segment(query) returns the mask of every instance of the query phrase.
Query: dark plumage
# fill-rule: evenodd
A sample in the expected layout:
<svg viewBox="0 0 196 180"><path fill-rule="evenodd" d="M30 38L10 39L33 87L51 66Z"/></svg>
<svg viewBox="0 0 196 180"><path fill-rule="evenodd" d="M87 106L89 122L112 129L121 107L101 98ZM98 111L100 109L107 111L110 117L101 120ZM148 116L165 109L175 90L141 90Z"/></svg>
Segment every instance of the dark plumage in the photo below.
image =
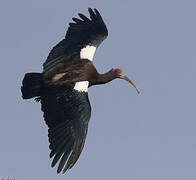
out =
<svg viewBox="0 0 196 180"><path fill-rule="evenodd" d="M63 169L63 173L68 169L72 168L79 157L84 145L88 128L88 123L90 118L91 110L87 91L90 86L106 83L116 78L120 78L125 80L132 84L136 89L139 92L131 80L118 68L111 70L104 74L99 74L93 64L92 60L96 49L107 36L108 32L100 14L96 9L92 10L90 7L88 10L90 14L90 19L79 13L81 19L73 18L74 23L70 23L65 38L51 50L48 57L43 65L43 73L27 73L23 80L21 90L23 99L28 99L36 97L36 100L41 102L41 108L44 113L44 117L45 121L48 126L49 147L51 151L50 158L53 158L52 167L53 167L59 162L57 173L61 172Z"/></svg>
<svg viewBox="0 0 196 180"><path fill-rule="evenodd" d="M91 19L89 19L81 13L77 14L81 17L82 20L81 20L77 18L72 18L75 23L69 23L69 27L66 34L65 38L52 49L46 61L43 66L44 70L45 71L46 71L51 67L55 65L60 61L64 61L64 63L70 63L70 61L74 61L80 59L79 54L81 49L88 44L97 46L108 36L108 32L106 27L98 11L95 8L95 13L93 12L91 8L88 8L89 11Z"/></svg>
<svg viewBox="0 0 196 180"><path fill-rule="evenodd" d="M73 166L77 160L82 150L86 136L87 131L88 127L88 122L90 118L91 107L89 102L87 93L83 92L78 92L71 87L67 86L64 86L60 88L51 88L49 92L45 93L41 98L42 110L44 113L44 118L49 128L48 133L49 140L50 144L49 148L51 149L50 158L54 157L52 164L52 168L55 165L62 155L65 156L61 160L62 165L58 168L58 174L62 170L65 163L62 163L66 161L71 152L71 155L64 170Z"/></svg>

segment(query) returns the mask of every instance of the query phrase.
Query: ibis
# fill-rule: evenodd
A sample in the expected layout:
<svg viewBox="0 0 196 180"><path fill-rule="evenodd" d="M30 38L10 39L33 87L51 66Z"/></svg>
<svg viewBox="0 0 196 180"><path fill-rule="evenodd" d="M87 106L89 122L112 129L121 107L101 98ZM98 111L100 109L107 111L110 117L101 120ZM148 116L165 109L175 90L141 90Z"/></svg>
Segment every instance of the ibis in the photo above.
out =
<svg viewBox="0 0 196 180"><path fill-rule="evenodd" d="M108 35L108 30L98 10L89 8L88 9L90 16L89 18L80 13L78 14L79 18L72 18L73 22L69 23L69 26L65 38L61 41L52 49L43 65L43 72L39 73L32 72L30 73L26 73L22 82L21 90L23 99L27 99L34 98L41 103L41 109L43 112L44 120L48 127L48 133L50 153L50 158L53 158L51 166L54 167L58 162L57 173L64 173L69 169L73 167L80 155L84 146L87 133L89 120L91 115L91 108L88 96L88 88L94 85L98 85L107 83L117 78L123 79L130 83L136 90L139 94L139 91L131 80L124 74L122 70L118 68L114 68L103 74L98 73L98 72L93 64L93 57L97 48L98 48L102 41L106 39Z"/></svg>

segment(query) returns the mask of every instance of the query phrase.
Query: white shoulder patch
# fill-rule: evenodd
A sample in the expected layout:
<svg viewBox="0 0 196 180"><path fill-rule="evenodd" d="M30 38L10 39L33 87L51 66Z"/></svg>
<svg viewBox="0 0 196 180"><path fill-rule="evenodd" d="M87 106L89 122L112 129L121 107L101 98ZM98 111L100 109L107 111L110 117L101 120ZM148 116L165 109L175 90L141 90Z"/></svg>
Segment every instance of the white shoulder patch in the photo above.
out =
<svg viewBox="0 0 196 180"><path fill-rule="evenodd" d="M75 90L82 92L88 92L88 88L89 82L87 81L79 81L81 82L76 82L75 86L74 87Z"/></svg>
<svg viewBox="0 0 196 180"><path fill-rule="evenodd" d="M93 61L93 57L95 53L96 49L96 47L94 46L89 45L85 46L85 47L81 49L80 54L80 58L83 59L87 59L91 61Z"/></svg>

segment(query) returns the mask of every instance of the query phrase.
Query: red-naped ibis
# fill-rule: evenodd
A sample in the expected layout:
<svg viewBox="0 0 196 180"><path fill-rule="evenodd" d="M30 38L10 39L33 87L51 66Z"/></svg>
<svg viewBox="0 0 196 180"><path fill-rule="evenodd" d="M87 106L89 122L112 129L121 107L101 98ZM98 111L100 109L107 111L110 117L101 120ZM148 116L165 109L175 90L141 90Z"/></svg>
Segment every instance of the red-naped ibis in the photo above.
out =
<svg viewBox="0 0 196 180"><path fill-rule="evenodd" d="M72 18L74 22L70 23L65 38L52 49L43 66L43 73L29 73L25 74L22 84L21 90L23 99L28 99L36 97L36 100L41 102L41 108L44 113L44 117L45 121L48 126L49 147L51 151L50 158L53 157L52 166L53 167L59 162L57 173L61 173L62 169L64 174L67 169L71 169L78 159L83 148L87 134L88 124L91 113L91 108L88 97L88 87L95 85L103 84L118 78L128 81L139 92L134 84L123 72L123 71L117 68L112 69L104 74L99 74L94 66L92 62L95 51L104 39L108 36L108 32L103 20L98 10L89 8L90 18L88 18L82 14L78 14L81 19L77 18Z"/></svg>

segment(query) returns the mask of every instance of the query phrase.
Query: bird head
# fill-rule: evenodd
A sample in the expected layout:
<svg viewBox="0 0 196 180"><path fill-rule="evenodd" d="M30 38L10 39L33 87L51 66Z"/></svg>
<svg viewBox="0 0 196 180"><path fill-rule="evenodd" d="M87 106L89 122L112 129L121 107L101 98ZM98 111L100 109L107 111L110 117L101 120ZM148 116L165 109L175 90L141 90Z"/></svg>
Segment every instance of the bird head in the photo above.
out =
<svg viewBox="0 0 196 180"><path fill-rule="evenodd" d="M135 84L124 74L122 70L118 68L114 68L113 70L112 68L112 71L114 74L116 78L124 79L125 80L129 82L136 90L139 95L140 92L137 88Z"/></svg>

